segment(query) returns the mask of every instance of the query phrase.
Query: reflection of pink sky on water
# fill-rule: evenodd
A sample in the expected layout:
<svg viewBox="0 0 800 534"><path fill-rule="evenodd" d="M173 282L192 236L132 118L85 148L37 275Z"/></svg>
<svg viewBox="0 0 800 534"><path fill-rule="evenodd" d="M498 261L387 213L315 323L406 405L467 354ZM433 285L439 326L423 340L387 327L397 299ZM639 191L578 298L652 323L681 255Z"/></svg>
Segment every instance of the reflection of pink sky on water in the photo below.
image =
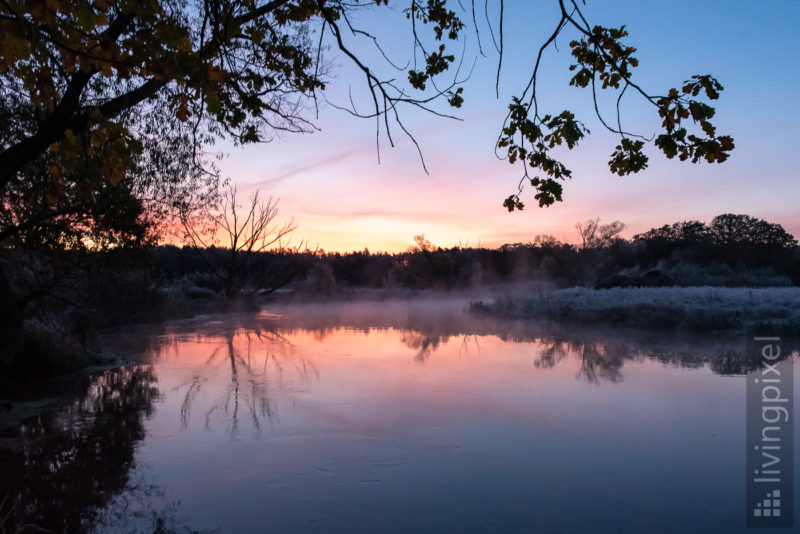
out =
<svg viewBox="0 0 800 534"><path fill-rule="evenodd" d="M550 369L535 365L543 349L542 343L510 343L493 336L426 337L422 333L387 329L364 331L340 328L325 332L299 330L282 335L283 339L262 340L239 331L232 339L242 398L250 395L244 386L262 385L280 409L280 427L291 423L294 418L329 418L358 426L395 425L416 419L443 418L443 425L474 417L476 408L485 416L522 420L532 423L553 423L598 402L609 403L609 410L637 413L680 406L683 391L692 388L694 382L708 381L708 369L687 375L685 371L664 368L663 364L640 359L625 362L619 374L624 376L620 384L591 384L581 381L581 353L571 350ZM226 416L220 407L213 408L216 396L230 389L231 365L226 339L182 340L158 358L159 384L167 393L164 399L168 412L177 414L194 376L201 379L200 391L194 395L189 426L204 427L208 411L213 409L210 422L223 429ZM628 406L623 399L634 394L640 401Z"/></svg>

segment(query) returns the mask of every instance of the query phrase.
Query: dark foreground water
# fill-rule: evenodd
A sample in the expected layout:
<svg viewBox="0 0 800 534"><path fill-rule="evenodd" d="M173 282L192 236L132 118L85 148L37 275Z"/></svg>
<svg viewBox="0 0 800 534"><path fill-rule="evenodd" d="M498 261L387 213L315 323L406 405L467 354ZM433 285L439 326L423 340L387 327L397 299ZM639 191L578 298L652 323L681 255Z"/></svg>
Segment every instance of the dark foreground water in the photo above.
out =
<svg viewBox="0 0 800 534"><path fill-rule="evenodd" d="M745 364L743 339L680 338L666 334L565 330L525 323L475 321L450 308L426 306L423 310L373 304L323 308L300 306L262 315L217 317L114 334L106 341L142 363L99 373L75 385L50 410L0 435L0 510L10 531L25 522L55 531L280 533L607 532L745 532Z"/></svg>

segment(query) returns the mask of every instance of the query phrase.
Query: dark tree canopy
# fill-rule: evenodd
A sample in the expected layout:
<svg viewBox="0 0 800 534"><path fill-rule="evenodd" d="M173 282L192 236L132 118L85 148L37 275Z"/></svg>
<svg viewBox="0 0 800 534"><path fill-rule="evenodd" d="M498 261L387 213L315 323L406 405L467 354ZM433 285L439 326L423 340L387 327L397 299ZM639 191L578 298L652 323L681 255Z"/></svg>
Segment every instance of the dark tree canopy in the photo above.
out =
<svg viewBox="0 0 800 534"><path fill-rule="evenodd" d="M117 181L110 177L107 162L111 148L108 144L102 144L85 154L77 167L54 174L53 167L60 165L59 153L45 153L18 173L17 179L11 180L0 196L4 207L0 212L0 242L19 248L82 248L101 249L113 246L139 245L155 242L172 215L189 206L201 207L215 200L218 180L212 166L194 164L198 154L191 130L171 115L163 102L156 101L148 108L127 110L119 120L121 125L135 127L141 149L126 155L125 179Z"/></svg>
<svg viewBox="0 0 800 534"><path fill-rule="evenodd" d="M788 248L797 245L797 240L779 224L773 223L747 215L723 214L713 218L710 227L710 231L716 242L721 245L727 245L745 244L773 249L780 248Z"/></svg>
<svg viewBox="0 0 800 534"><path fill-rule="evenodd" d="M779 224L770 222L746 215L728 214L722 214L713 218L710 225L697 221L685 221L652 229L647 232L635 235L633 240L655 244L667 244L683 246L700 246L712 244L723 247L742 245L772 249L791 248L797 245L797 240Z"/></svg>
<svg viewBox="0 0 800 534"><path fill-rule="evenodd" d="M634 236L634 240L654 243L675 244L687 246L692 246L699 245L710 242L712 237L710 228L704 223L699 221L682 221L649 230L649 231Z"/></svg>
<svg viewBox="0 0 800 534"><path fill-rule="evenodd" d="M408 65L386 78L357 51L359 38L382 52L381 37L356 24L362 11L389 8L387 0L25 0L10 0L0 3L0 190L5 208L19 195L38 195L44 206L75 205L74 197L97 195L135 176L143 178L142 158L149 159L148 131L137 118L157 111L169 129L166 140L188 139L196 150L185 153L181 169L190 170L202 165L199 148L221 135L240 144L268 140L277 132L311 131L309 109L328 84L325 58L328 48L357 67L371 96L371 103L351 103L350 113L377 121L377 130L392 142L393 129L409 133L403 123L403 108L417 108L446 116L441 106L459 108L463 102L460 43L469 31L478 31L475 10L486 6L446 0L408 0L400 4L414 49ZM522 186L528 182L540 207L562 200L561 182L572 173L552 152L559 145L573 149L589 130L569 109L555 112L540 109L535 91L542 55L560 35L570 35L572 86L590 89L601 124L620 137L608 163L611 171L622 176L646 168L645 145L651 142L667 156L691 161L723 162L734 145L730 136L718 135L711 121L715 110L706 102L717 99L723 86L710 75L696 75L661 94L650 93L633 78L638 62L624 26L609 29L587 22L578 0L557 0L560 15L527 66L531 79L512 101L497 144L511 163L520 162L524 169L519 191L504 201L509 210L522 209ZM619 104L626 93L645 98L661 121L662 132L650 138L623 130L619 121L606 120L595 103L597 91L617 91ZM487 17L499 53L498 73L503 61L503 0L494 3L496 18ZM26 225L24 219L6 216L3 224ZM141 198L131 185L129 193L114 193ZM20 185L36 176L37 186Z"/></svg>

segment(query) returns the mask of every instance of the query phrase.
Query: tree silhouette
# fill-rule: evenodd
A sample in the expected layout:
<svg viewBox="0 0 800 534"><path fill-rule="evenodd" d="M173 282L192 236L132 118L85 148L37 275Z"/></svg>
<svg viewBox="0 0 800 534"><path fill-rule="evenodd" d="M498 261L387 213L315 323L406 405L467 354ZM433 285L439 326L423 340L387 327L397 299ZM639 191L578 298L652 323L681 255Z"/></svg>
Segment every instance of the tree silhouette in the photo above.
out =
<svg viewBox="0 0 800 534"><path fill-rule="evenodd" d="M745 215L723 214L713 218L710 227L710 231L717 244L724 245L746 244L771 248L780 248L791 247L797 244L796 240L778 224L768 222L764 220Z"/></svg>
<svg viewBox="0 0 800 534"><path fill-rule="evenodd" d="M277 250L283 249L286 240L295 229L297 225L291 220L281 223L275 221L278 215L277 202L270 197L263 201L259 190L252 194L247 205L240 205L237 200L237 188L231 185L222 197L220 206L205 208L199 212L186 212L182 214L182 220L185 238L206 260L213 274L222 281L226 297L232 297L239 288L255 280L249 271L249 263L255 254L261 253L273 248ZM210 247L223 246L222 261L211 255ZM291 277L286 280L281 280L281 284L287 283ZM273 290L280 286L272 286L269 290Z"/></svg>
<svg viewBox="0 0 800 534"><path fill-rule="evenodd" d="M612 243L625 228L625 224L620 221L615 221L611 223L603 225L600 224L600 219L596 218L582 223L576 223L575 227L578 231L581 239L581 248L586 249L595 249L604 247Z"/></svg>

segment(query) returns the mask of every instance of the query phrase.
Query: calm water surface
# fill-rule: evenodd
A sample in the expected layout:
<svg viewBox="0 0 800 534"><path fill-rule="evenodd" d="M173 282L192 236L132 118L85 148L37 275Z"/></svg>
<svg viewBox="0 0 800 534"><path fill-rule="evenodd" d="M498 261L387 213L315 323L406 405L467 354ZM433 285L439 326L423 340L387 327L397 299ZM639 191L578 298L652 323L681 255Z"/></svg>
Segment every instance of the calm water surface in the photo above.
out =
<svg viewBox="0 0 800 534"><path fill-rule="evenodd" d="M74 394L44 415L2 433L0 498L33 523L61 531L129 532L133 531L266 532L744 532L744 372L744 340L684 339L665 334L562 330L533 324L477 321L451 309L374 304L327 307L296 306L256 316L225 316L117 333L107 341L142 363L100 373L76 387Z"/></svg>

